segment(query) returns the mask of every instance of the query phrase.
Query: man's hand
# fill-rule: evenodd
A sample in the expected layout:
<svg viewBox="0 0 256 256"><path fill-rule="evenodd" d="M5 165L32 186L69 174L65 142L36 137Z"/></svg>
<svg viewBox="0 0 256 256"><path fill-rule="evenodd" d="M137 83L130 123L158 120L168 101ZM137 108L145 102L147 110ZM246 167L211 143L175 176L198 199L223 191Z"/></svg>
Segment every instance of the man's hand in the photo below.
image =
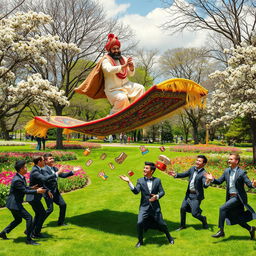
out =
<svg viewBox="0 0 256 256"><path fill-rule="evenodd" d="M42 188L38 188L37 191L37 193L42 194L46 192L46 189L45 189L41 187Z"/></svg>
<svg viewBox="0 0 256 256"><path fill-rule="evenodd" d="M174 177L178 174L174 171L170 171L168 173L172 176Z"/></svg>
<svg viewBox="0 0 256 256"><path fill-rule="evenodd" d="M256 187L256 179L255 181L253 177L252 182L252 184L255 189Z"/></svg>
<svg viewBox="0 0 256 256"><path fill-rule="evenodd" d="M130 70L133 71L134 69L134 65L131 57L129 57L127 61L128 65Z"/></svg>
<svg viewBox="0 0 256 256"><path fill-rule="evenodd" d="M38 189L39 187L37 183L36 185L32 186L31 189Z"/></svg>
<svg viewBox="0 0 256 256"><path fill-rule="evenodd" d="M128 177L124 175L120 175L119 177L121 177L119 178L128 183L130 182L130 181L129 177Z"/></svg>
<svg viewBox="0 0 256 256"><path fill-rule="evenodd" d="M210 173L205 173L204 175L206 179L206 183L209 183L213 181L214 179L213 175Z"/></svg>
<svg viewBox="0 0 256 256"><path fill-rule="evenodd" d="M74 173L78 171L81 171L81 167L73 167L73 170L72 170Z"/></svg>
<svg viewBox="0 0 256 256"><path fill-rule="evenodd" d="M122 69L127 68L125 67L129 66L130 70L133 71L132 69L134 69L134 65L132 61L132 58L130 57L128 58L126 63L122 65Z"/></svg>
<svg viewBox="0 0 256 256"><path fill-rule="evenodd" d="M53 193L52 195L51 191L48 191L48 195L52 200L53 197Z"/></svg>
<svg viewBox="0 0 256 256"><path fill-rule="evenodd" d="M61 166L57 172L58 175L64 172L65 168L66 167Z"/></svg>
<svg viewBox="0 0 256 256"><path fill-rule="evenodd" d="M157 195L155 194L151 194L150 193L151 197L149 200L150 202L154 202L154 201L158 200L157 197Z"/></svg>

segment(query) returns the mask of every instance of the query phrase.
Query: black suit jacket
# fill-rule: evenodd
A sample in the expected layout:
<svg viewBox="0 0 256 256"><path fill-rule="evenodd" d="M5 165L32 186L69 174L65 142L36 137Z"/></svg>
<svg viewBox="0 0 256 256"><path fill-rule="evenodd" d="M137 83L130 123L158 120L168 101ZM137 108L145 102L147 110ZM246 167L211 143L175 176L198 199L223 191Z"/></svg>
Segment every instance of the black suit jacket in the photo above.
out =
<svg viewBox="0 0 256 256"><path fill-rule="evenodd" d="M37 192L36 190L32 190L27 187L26 184L25 180L17 173L14 177L12 181L9 195L7 199L6 207L11 210L20 210L23 208L22 204L24 197L25 194L37 194Z"/></svg>
<svg viewBox="0 0 256 256"><path fill-rule="evenodd" d="M52 173L51 175L44 175L42 169L39 167L35 165L32 169L30 173L30 187L35 186L33 185L38 185L38 187L42 187L48 190L49 192L49 190L45 184L48 180L56 178L56 175ZM39 200L40 201L42 197L42 194L27 194L26 199L28 202L35 200Z"/></svg>
<svg viewBox="0 0 256 256"><path fill-rule="evenodd" d="M143 178L138 179L137 182L136 187L131 191L135 194L139 194L137 193L141 192L140 211L147 211L149 210L160 211L160 207L159 200L153 201L155 202L149 202L150 197L151 198L150 194L154 194L158 194L160 199L165 193L162 186L160 178L152 177L152 189L151 193L149 191L147 184L146 178L143 177Z"/></svg>
<svg viewBox="0 0 256 256"><path fill-rule="evenodd" d="M249 188L253 188L252 183L249 179L245 171L241 169L238 166L238 169L237 169L234 181L235 182L235 186L238 192L238 196L242 203L246 206L248 201L247 198L247 194L245 190L244 185L245 183ZM217 184L222 184L225 180L227 184L226 189L226 201L228 201L230 197L229 196L230 176L230 174L231 168L227 168L219 179L214 179L212 183Z"/></svg>
<svg viewBox="0 0 256 256"><path fill-rule="evenodd" d="M230 211L229 217L230 223L228 221L228 224L235 224L240 222L238 221L244 221L246 222L256 218L256 216L255 212L252 207L248 205L247 194L245 190L244 185L245 183L249 188L253 188L252 183L249 179L245 171L238 167L237 171L236 172L234 180L235 184L235 188L237 189L238 193L238 197L241 202L243 206L245 206L248 211L244 213L244 207L238 207L237 209ZM230 176L231 168L227 168L219 179L214 179L212 183L220 185L221 184L225 181L226 181L226 200L227 202L230 198L229 194Z"/></svg>
<svg viewBox="0 0 256 256"><path fill-rule="evenodd" d="M204 199L204 188L207 188L208 186L209 185L205 185L206 178L204 176L205 172L206 173L204 168L201 168L195 178L194 185L197 197L197 199L201 201L202 200ZM189 177L189 181L186 193L185 199L188 198L189 194L189 186L191 181L193 177L194 171L195 173L196 167L194 166L187 171L183 173L177 173L177 176L174 178L182 178Z"/></svg>
<svg viewBox="0 0 256 256"><path fill-rule="evenodd" d="M58 191L58 187L57 178L55 174L54 176L56 177L48 179L44 182L48 189L49 188L52 193L54 193ZM47 177L48 176L53 174L51 169L52 168L46 165L42 170L42 174ZM67 173L61 173L59 176L59 177L64 178L66 178L75 174L71 171ZM54 167L53 168L54 172L56 173L58 170L58 168Z"/></svg>

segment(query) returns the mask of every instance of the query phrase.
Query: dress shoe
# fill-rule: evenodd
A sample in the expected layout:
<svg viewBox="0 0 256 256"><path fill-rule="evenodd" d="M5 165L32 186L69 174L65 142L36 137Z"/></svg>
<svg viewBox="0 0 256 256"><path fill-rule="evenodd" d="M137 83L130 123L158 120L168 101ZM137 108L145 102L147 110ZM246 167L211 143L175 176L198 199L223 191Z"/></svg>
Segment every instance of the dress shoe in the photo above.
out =
<svg viewBox="0 0 256 256"><path fill-rule="evenodd" d="M187 228L185 227L187 226L181 226L177 229L176 230L176 231L180 231Z"/></svg>
<svg viewBox="0 0 256 256"><path fill-rule="evenodd" d="M136 245L134 246L137 248L141 247L143 245L143 241L138 241Z"/></svg>
<svg viewBox="0 0 256 256"><path fill-rule="evenodd" d="M40 234L31 234L31 238L37 239L42 238L46 238L44 235Z"/></svg>
<svg viewBox="0 0 256 256"><path fill-rule="evenodd" d="M225 234L223 230L220 230L215 234L211 236L215 238L224 237L225 235Z"/></svg>
<svg viewBox="0 0 256 256"><path fill-rule="evenodd" d="M33 240L26 240L26 244L31 245L41 245Z"/></svg>
<svg viewBox="0 0 256 256"><path fill-rule="evenodd" d="M168 240L170 244L174 244L174 240L173 237L169 237L171 238L168 238Z"/></svg>
<svg viewBox="0 0 256 256"><path fill-rule="evenodd" d="M1 238L5 240L7 240L8 239L5 232L1 232L0 235Z"/></svg>
<svg viewBox="0 0 256 256"><path fill-rule="evenodd" d="M208 225L206 216L202 217L204 218L202 222L203 226L203 229L207 229L210 227Z"/></svg>
<svg viewBox="0 0 256 256"><path fill-rule="evenodd" d="M249 230L250 235L250 239L253 240L255 239L255 235L256 227L254 226L252 226L250 232Z"/></svg>

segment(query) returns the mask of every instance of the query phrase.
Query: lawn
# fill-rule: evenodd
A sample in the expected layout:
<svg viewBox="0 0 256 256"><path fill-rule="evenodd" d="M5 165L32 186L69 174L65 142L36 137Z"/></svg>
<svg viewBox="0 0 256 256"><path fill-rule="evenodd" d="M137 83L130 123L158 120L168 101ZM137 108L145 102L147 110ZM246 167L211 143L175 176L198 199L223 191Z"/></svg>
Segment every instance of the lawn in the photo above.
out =
<svg viewBox="0 0 256 256"><path fill-rule="evenodd" d="M71 192L63 195L68 205L66 221L70 225L63 227L57 227L56 222L59 211L55 204L55 212L48 218L42 231L48 238L37 240L42 244L38 246L29 246L24 243L24 237L25 221L8 235L10 239L6 241L0 239L0 256L24 255L29 256L44 256L109 255L113 256L130 255L152 255L156 256L169 255L198 255L252 255L256 254L256 242L249 240L249 232L238 226L226 226L226 237L218 239L211 238L212 234L217 231L218 215L219 206L223 204L225 199L225 190L210 187L205 192L205 199L202 204L203 213L207 216L210 228L206 230L201 229L201 224L188 213L187 220L188 228L179 232L174 230L179 227L179 209L185 194L187 182L183 180L173 178L157 170L155 176L161 178L166 194L160 201L164 218L175 241L175 245L168 245L164 234L157 231L151 230L145 234L145 246L138 249L134 247L137 241L136 225L140 196L132 193L126 183L119 179L118 175L127 174L128 170L133 170L135 174L131 179L135 184L137 179L142 176L144 161L156 161L159 154L164 154L170 157L185 156L189 153L171 152L167 150L163 153L157 148L149 148L149 153L142 155L139 148L116 148L104 147L100 149L94 149L89 156L83 156L83 150L74 150L78 156L78 160L62 163L76 165L82 165L91 179L91 184L83 189ZM0 229L4 228L12 219L10 212L6 209L0 209ZM123 164L116 164L114 158L124 151L128 156ZM249 202L256 210L256 194L249 194ZM107 180L100 179L97 174L103 170L108 176ZM28 146L15 147L15 151L28 150ZM89 158L94 162L87 168L85 164ZM109 161L115 165L115 169L111 170L108 165ZM100 159L101 154L106 152L107 156L105 160ZM25 204L26 208L32 213L30 205ZM249 224L256 225L256 219Z"/></svg>

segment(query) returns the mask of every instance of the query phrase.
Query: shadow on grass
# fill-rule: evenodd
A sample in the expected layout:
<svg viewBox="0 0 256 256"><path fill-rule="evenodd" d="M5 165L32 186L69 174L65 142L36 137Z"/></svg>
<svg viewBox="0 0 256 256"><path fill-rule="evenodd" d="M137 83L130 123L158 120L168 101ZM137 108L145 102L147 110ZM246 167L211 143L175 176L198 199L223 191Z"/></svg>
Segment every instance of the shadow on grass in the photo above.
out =
<svg viewBox="0 0 256 256"><path fill-rule="evenodd" d="M66 218L66 222L77 226L90 228L94 229L108 233L118 234L131 236L133 237L137 237L136 222L137 224L137 214L126 212L112 211L114 210L104 209L105 210L96 211ZM165 220L167 224L170 231L173 230L175 226L178 226L178 224L170 221ZM51 222L46 226L56 226L55 222ZM159 230L155 234L159 235Z"/></svg>
<svg viewBox="0 0 256 256"><path fill-rule="evenodd" d="M186 225L187 228L191 227L195 229L196 230L202 230L203 228L202 229L202 224L197 224L193 225ZM212 224L208 224L209 227L208 230L213 231L214 229L215 226L216 228L216 225Z"/></svg>
<svg viewBox="0 0 256 256"><path fill-rule="evenodd" d="M234 236L232 235L228 237L217 241L213 242L215 244L229 241L240 240L238 241L243 240L251 241L255 242L254 240L250 240L249 234L248 236Z"/></svg>
<svg viewBox="0 0 256 256"><path fill-rule="evenodd" d="M46 237L38 239L32 239L38 241L36 242L46 240L54 238L54 235L53 235L43 232L42 234ZM12 242L17 243L25 243L26 241L26 237L18 237L12 240L14 241Z"/></svg>

